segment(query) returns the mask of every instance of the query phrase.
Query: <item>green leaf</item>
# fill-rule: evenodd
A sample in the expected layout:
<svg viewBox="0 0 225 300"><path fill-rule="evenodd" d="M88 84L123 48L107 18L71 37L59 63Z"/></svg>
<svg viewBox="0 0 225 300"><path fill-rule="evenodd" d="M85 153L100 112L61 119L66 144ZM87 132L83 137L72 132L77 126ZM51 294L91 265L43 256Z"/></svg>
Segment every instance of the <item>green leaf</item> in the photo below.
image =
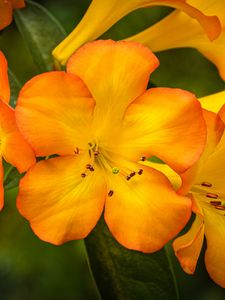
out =
<svg viewBox="0 0 225 300"><path fill-rule="evenodd" d="M129 250L118 244L109 231L103 219L102 218L98 224L92 232L85 240L88 255L91 268L103 300L173 300L178 299L178 294L175 281L171 267L166 251L163 249L153 254L145 254L140 252Z"/></svg>
<svg viewBox="0 0 225 300"><path fill-rule="evenodd" d="M20 90L22 86L22 85L14 74L11 70L12 69L8 68L9 79L10 85L10 105L13 107L15 107L18 95Z"/></svg>
<svg viewBox="0 0 225 300"><path fill-rule="evenodd" d="M19 10L15 10L14 16L17 26L25 41L26 42L34 61L38 68L40 72L49 71L53 69L53 60L51 54L52 51L55 47L61 40L65 38L65 31L59 23L51 13L47 9L40 5L35 2L30 1L26 1L26 8Z"/></svg>

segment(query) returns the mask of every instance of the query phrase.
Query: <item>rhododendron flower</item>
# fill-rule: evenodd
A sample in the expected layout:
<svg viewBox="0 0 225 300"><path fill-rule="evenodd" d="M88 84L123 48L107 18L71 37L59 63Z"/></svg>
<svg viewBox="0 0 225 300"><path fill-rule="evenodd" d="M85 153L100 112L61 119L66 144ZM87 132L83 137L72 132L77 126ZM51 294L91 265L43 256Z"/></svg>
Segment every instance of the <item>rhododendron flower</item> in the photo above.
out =
<svg viewBox="0 0 225 300"><path fill-rule="evenodd" d="M23 0L0 0L0 30L1 30L7 26L12 22L12 17L13 9L17 9L25 7L25 1Z"/></svg>
<svg viewBox="0 0 225 300"><path fill-rule="evenodd" d="M147 48L135 43L107 41L97 41L86 45L78 50L70 59L67 66L67 72L58 71L45 73L31 79L23 88L20 93L16 110L17 121L20 129L33 148L37 156L47 156L55 154L60 156L39 162L21 179L17 204L19 210L23 216L29 220L34 231L41 239L56 244L71 240L84 238L94 228L104 209L105 220L114 237L124 246L145 252L155 251L160 248L184 226L190 216L190 199L177 195L164 175L153 169L142 166L139 162L152 155L158 155L176 171L183 172L199 158L205 144L205 125L200 105L194 96L190 93L179 89L157 88L146 90L150 74L158 65L158 60Z"/></svg>
<svg viewBox="0 0 225 300"><path fill-rule="evenodd" d="M207 16L202 13L201 6L199 11L196 7L198 3L195 6L195 1L189 1L194 3L192 6L184 0L122 0L124 1L116 0L109 0L105 1L99 0L92 0L92 2L86 13L81 21L78 25L66 39L57 46L53 52L53 56L64 65L74 51L88 41L93 41L101 35L114 24L123 17L129 13L139 8L161 5L164 6L169 6L185 12L198 28L202 28L207 34L210 40L214 40L219 35L221 28L218 18L215 16ZM167 39L171 38L171 31L167 31L165 37L160 35L160 39ZM184 29L185 34L188 29ZM206 14L211 15L211 13ZM179 28L178 33L179 35Z"/></svg>
<svg viewBox="0 0 225 300"><path fill-rule="evenodd" d="M192 18L180 11L173 12L165 18L142 32L132 37L128 40L142 43L150 48L154 52L175 48L188 47L192 47L197 49L213 63L216 65L222 78L225 80L225 1L217 0L189 0L188 3L194 6L207 15L215 15L219 17L222 28L222 32L218 39L212 42L206 37L204 32L200 26ZM173 35L169 34L174 31Z"/></svg>
<svg viewBox="0 0 225 300"><path fill-rule="evenodd" d="M31 165L35 163L35 158L33 152L30 147L25 141L20 133L16 124L14 111L8 104L10 97L10 91L8 79L7 68L7 63L5 58L2 52L0 52L0 209L2 209L4 202L4 193L3 182L4 174L2 162L2 158L14 166L21 172L26 171Z"/></svg>
<svg viewBox="0 0 225 300"><path fill-rule="evenodd" d="M223 106L218 115L205 110L204 115L207 125L207 142L206 147L199 161L192 167L179 176L167 166L161 164L147 163L149 166L154 167L166 174L170 179L174 186L178 187L178 193L185 195L188 193L193 202L193 211L196 216L194 221L189 231L184 235L179 237L174 241L173 246L177 257L184 271L190 274L194 273L199 255L203 244L204 236L206 236L207 246L205 257L206 268L211 278L218 284L225 288L225 259L223 255L223 251L225 246L225 163L224 159L225 155L225 134L224 129L225 113L225 106ZM211 96L209 102L218 102L218 94L222 95L222 92ZM225 102L225 98L223 93L223 103ZM202 102L206 104L206 97Z"/></svg>

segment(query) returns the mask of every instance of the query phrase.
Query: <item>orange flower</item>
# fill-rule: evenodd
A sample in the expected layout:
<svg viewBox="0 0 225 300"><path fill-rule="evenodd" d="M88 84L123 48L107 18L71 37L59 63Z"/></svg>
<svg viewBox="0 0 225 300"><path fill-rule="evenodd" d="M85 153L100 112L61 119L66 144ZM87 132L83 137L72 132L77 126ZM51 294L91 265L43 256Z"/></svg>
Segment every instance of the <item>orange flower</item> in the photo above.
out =
<svg viewBox="0 0 225 300"><path fill-rule="evenodd" d="M179 89L161 88L146 90L150 74L158 65L158 60L148 49L139 44L127 42L116 42L108 40L90 43L79 49L71 58L67 66L67 72L48 72L35 77L24 86L20 93L16 110L16 116L19 128L32 146L38 156L47 156L55 154L60 156L39 162L27 172L20 183L17 205L22 215L29 220L34 231L41 239L57 245L67 241L86 237L96 224L104 209L104 216L109 228L117 240L128 248L148 252L157 251L182 228L190 217L190 200L175 193L166 177L156 170L142 166L139 162L152 155L157 155L169 164L176 171L183 172L199 158L205 144L205 126L200 105L194 96L188 92Z"/></svg>
<svg viewBox="0 0 225 300"><path fill-rule="evenodd" d="M13 9L16 9L25 7L25 3L24 0L0 0L0 30L1 30L7 26L12 22L12 15Z"/></svg>
<svg viewBox="0 0 225 300"><path fill-rule="evenodd" d="M88 9L80 23L75 28L53 51L53 55L60 63L65 64L74 51L87 42L92 41L99 37L120 19L131 12L139 8L161 5L175 8L182 12L186 16L195 24L197 28L204 30L210 40L213 40L217 38L221 31L219 19L214 15L215 13L210 12L204 15L205 11L195 1L209 2L204 0L188 1L184 0L109 0L105 1L99 0L92 0L92 1ZM167 32L163 37L159 34L161 39L160 44L164 39L168 40L172 39L170 33L174 31L174 36L176 37L179 27L174 30ZM170 28L170 24L168 24L165 29ZM186 34L186 28L181 32ZM170 23L173 24L173 19Z"/></svg>
<svg viewBox="0 0 225 300"><path fill-rule="evenodd" d="M4 175L2 162L2 158L14 166L21 172L26 171L31 165L35 163L35 158L33 152L24 140L16 124L14 111L8 104L10 96L10 92L7 71L7 63L4 55L0 51L0 209L2 209L4 202L4 198L3 179Z"/></svg>

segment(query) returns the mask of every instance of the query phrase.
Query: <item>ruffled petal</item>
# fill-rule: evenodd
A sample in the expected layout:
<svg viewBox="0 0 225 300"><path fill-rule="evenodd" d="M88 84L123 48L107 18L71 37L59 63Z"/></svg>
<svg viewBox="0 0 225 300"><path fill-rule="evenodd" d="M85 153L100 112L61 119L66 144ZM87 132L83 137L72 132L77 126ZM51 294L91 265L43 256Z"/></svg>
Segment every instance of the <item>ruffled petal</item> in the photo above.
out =
<svg viewBox="0 0 225 300"><path fill-rule="evenodd" d="M70 59L67 66L68 73L73 73L81 78L88 87L96 102L95 115L97 120L101 119L101 126L105 119L109 124L115 123L116 119L121 119L127 106L137 97L141 95L146 89L150 75L158 65L158 59L154 56L150 50L140 44L123 42L117 42L110 40L105 41L98 41L87 44L78 50Z"/></svg>
<svg viewBox="0 0 225 300"><path fill-rule="evenodd" d="M203 97L199 99L200 102L202 107L207 110L211 111L215 113L218 113L219 111L225 103L225 91L221 91L223 92L220 92Z"/></svg>
<svg viewBox="0 0 225 300"><path fill-rule="evenodd" d="M140 167L144 170L142 175L137 174L128 181L120 174L109 176L109 189L113 191L113 195L106 200L105 213L105 220L110 230L116 239L124 246L130 249L146 252L153 252L158 250L162 247L182 229L189 219L191 212L191 200L182 196L178 196L165 176L156 170L139 165L130 165L129 168L135 170Z"/></svg>
<svg viewBox="0 0 225 300"><path fill-rule="evenodd" d="M46 156L54 154L59 154L64 155L69 154L73 154L77 148L81 149L87 146L88 138L91 131L91 118L94 106L94 102L88 90L84 84L79 78L72 74L68 74L64 72L49 72L37 76L27 82L20 92L16 109L16 117L19 128L34 150L37 156Z"/></svg>
<svg viewBox="0 0 225 300"><path fill-rule="evenodd" d="M25 7L25 1L23 0L10 0L12 1L12 5L14 9L21 8Z"/></svg>
<svg viewBox="0 0 225 300"><path fill-rule="evenodd" d="M8 65L5 57L3 53L0 50L0 98L6 102L8 103L10 99L10 90L8 77L7 68L8 70Z"/></svg>
<svg viewBox="0 0 225 300"><path fill-rule="evenodd" d="M214 16L210 17L205 16L202 12L195 8L191 6L183 0L132 0L134 1L126 0L125 1L113 0L104 1L98 0L93 0L85 15L79 24L65 40L57 46L53 52L54 57L63 64L65 64L67 60L73 53L77 49L85 43L89 41L93 41L101 35L115 23L130 12L142 7L156 6L158 5L169 6L183 11L188 14L190 19L194 18L194 20L200 28L196 21L197 20L208 35L211 40L217 37L220 31L220 25L217 17Z"/></svg>
<svg viewBox="0 0 225 300"><path fill-rule="evenodd" d="M65 157L59 157L40 162L30 169L20 182L18 199L17 200L17 206L21 214L29 221L34 232L43 240L58 245L70 240L79 239L86 237L96 224L102 212L105 199L105 185L101 173L97 168L83 179L80 174L85 170L85 165L86 157L75 158L74 156L67 156Z"/></svg>
<svg viewBox="0 0 225 300"><path fill-rule="evenodd" d="M175 253L175 254L181 265L181 266L185 272L189 274L193 274L194 273L204 240L204 224L202 212L201 208L198 206L197 202L194 201L193 206L193 212L196 213L196 217L191 227L186 234L183 235L179 237L173 242L173 246Z"/></svg>
<svg viewBox="0 0 225 300"><path fill-rule="evenodd" d="M1 30L7 26L12 22L12 5L11 1L0 0L0 30Z"/></svg>
<svg viewBox="0 0 225 300"><path fill-rule="evenodd" d="M23 172L27 170L31 166L36 162L35 157L33 151L24 139L19 130L16 123L14 110L4 102L0 100L0 142L1 140L0 149L1 154L5 160L17 168L19 172Z"/></svg>
<svg viewBox="0 0 225 300"><path fill-rule="evenodd" d="M202 109L193 94L179 89L161 88L155 88L149 90L142 96L130 105L126 112L124 123L123 135L125 143L122 149L126 154L137 160L143 155L147 157L154 155L158 157L179 173L183 172L189 167L194 164L202 152L205 145L206 133L205 123L202 114Z"/></svg>
<svg viewBox="0 0 225 300"><path fill-rule="evenodd" d="M3 184L4 178L4 171L2 161L2 157L0 157L0 209L1 211L4 205L4 188Z"/></svg>

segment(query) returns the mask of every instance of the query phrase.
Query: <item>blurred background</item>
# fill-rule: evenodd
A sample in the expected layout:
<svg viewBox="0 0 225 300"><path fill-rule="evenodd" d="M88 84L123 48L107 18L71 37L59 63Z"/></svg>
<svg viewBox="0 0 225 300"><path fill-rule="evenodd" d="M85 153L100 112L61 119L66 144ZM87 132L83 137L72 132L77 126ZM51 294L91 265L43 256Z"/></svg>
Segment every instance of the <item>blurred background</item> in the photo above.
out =
<svg viewBox="0 0 225 300"><path fill-rule="evenodd" d="M0 300L7 300L89 300L100 299L96 287L89 270L83 241L74 241L59 247L40 241L32 232L27 222L20 216L15 207L15 201L18 190L9 186L5 196L5 207L0 216ZM160 60L161 64L151 77L151 85L183 88L195 93L198 97L210 94L224 89L225 85L219 76L215 67L194 49L176 49L156 54ZM191 276L186 275L181 269L175 258L173 257L173 264L178 283L181 300L225 300L225 291L211 281L208 276L204 266L204 256L202 252L195 275ZM8 58L10 68L22 84L39 72L26 45L14 22L9 27L0 33L0 47ZM117 40L125 38L146 28L159 20L172 10L164 7L155 7L147 9L138 10L123 19L110 29L103 37ZM73 29L82 17L91 0L42 0L37 2L45 7L61 23L67 34Z"/></svg>

